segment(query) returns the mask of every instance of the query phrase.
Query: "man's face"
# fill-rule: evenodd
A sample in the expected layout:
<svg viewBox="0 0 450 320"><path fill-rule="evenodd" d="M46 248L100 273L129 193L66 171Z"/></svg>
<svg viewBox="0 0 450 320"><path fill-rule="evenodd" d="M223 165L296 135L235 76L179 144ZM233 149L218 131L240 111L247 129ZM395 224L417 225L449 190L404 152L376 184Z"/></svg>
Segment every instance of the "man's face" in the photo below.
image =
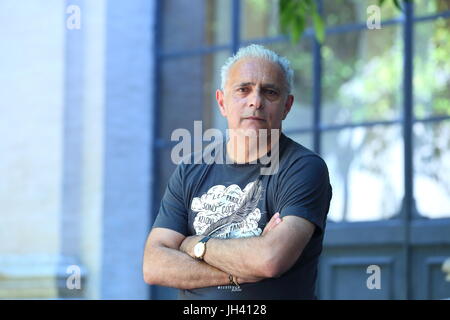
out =
<svg viewBox="0 0 450 320"><path fill-rule="evenodd" d="M268 129L270 134L270 129L281 129L281 124L290 110L293 102L293 96L288 94L284 76L281 67L275 63L262 58L243 58L232 65L229 71L228 78L223 92L217 89L216 96L222 116L227 118L229 129L240 129L249 130Z"/></svg>

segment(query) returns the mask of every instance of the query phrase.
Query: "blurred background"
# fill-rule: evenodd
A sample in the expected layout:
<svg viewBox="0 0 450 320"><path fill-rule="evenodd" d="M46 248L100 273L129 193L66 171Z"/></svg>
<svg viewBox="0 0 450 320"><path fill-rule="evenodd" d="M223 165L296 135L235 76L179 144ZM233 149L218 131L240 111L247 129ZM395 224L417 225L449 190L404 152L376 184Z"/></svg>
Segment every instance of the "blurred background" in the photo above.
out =
<svg viewBox="0 0 450 320"><path fill-rule="evenodd" d="M170 158L172 131L178 128L193 130L194 120L202 120L202 130L210 128L226 129L226 122L216 106L215 91L220 85L220 68L226 58L243 46L253 43L262 44L289 58L295 70L294 106L283 124L284 133L298 142L322 155L329 167L333 194L318 276L318 297L324 299L450 299L450 286L444 265L450 254L450 0L418 0L402 3L401 11L389 0L380 5L378 0L315 0L325 25L325 39L321 44L309 26L296 43L280 29L279 0L0 0L0 299L173 299L176 290L144 284L141 273L143 248L169 177L175 167ZM369 29L367 21L371 4L380 7L381 29ZM381 288L369 289L370 265L379 266Z"/></svg>

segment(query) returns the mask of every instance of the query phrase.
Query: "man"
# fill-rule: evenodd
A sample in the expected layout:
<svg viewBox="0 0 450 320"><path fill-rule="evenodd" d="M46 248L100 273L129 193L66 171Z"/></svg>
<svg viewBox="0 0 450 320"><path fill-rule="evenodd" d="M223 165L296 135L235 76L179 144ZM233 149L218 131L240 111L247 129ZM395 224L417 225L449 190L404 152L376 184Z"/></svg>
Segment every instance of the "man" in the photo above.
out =
<svg viewBox="0 0 450 320"><path fill-rule="evenodd" d="M326 164L318 155L290 139L281 132L282 122L290 111L294 98L291 93L293 73L288 60L261 46L251 44L229 59L222 68L222 90L216 90L216 97L221 114L227 119L231 139L222 141L226 161L224 165L217 162L206 164L180 163L171 177L162 201L160 210L147 241L144 256L143 273L146 283L179 288L179 299L314 299L318 259L321 252L327 214L331 198L331 189ZM274 174L261 174L264 165L260 159L276 154L278 163ZM254 132L259 143L250 143L250 132ZM258 148L260 140L264 140L266 148Z"/></svg>

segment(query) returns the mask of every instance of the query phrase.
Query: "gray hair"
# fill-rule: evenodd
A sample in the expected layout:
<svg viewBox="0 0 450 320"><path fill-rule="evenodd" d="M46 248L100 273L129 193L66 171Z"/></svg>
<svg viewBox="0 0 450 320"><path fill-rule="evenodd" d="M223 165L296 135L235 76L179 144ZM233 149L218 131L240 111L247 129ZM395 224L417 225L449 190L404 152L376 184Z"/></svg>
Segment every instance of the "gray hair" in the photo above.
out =
<svg viewBox="0 0 450 320"><path fill-rule="evenodd" d="M293 70L288 59L279 55L273 51L266 48L260 45L252 44L246 47L240 48L236 54L228 58L224 64L221 69L221 89L224 90L225 84L228 78L228 74L231 67L234 63L243 58L251 57L256 58L262 58L267 60L278 64L281 68L283 72L288 91L290 94L293 87Z"/></svg>

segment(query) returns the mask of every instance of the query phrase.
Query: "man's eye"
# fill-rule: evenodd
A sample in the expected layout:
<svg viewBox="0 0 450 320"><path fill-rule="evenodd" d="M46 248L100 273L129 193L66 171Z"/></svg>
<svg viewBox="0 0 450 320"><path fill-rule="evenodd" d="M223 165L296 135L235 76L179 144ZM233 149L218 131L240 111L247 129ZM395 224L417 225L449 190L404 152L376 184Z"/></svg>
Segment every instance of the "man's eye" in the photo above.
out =
<svg viewBox="0 0 450 320"><path fill-rule="evenodd" d="M276 91L272 90L268 89L270 90L266 90L266 93L270 95L277 95L278 93Z"/></svg>
<svg viewBox="0 0 450 320"><path fill-rule="evenodd" d="M242 87L243 88L238 88L238 90L236 91L240 92L245 93L243 92L248 92L248 88Z"/></svg>

